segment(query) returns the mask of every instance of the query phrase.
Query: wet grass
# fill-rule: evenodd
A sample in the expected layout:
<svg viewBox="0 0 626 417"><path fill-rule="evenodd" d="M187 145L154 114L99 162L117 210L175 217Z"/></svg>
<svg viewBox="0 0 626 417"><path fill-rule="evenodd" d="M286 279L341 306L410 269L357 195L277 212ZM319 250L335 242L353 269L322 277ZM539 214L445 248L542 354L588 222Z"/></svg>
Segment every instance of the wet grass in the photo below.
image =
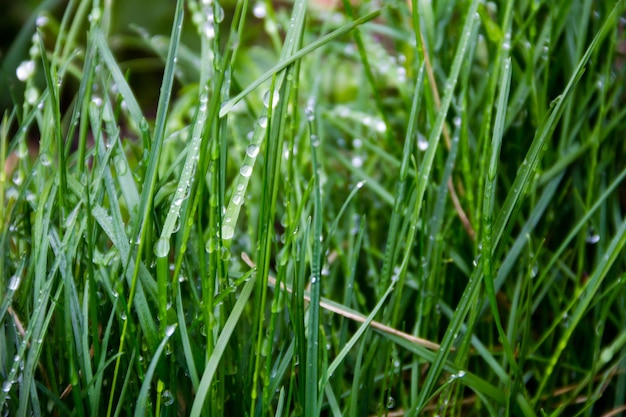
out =
<svg viewBox="0 0 626 417"><path fill-rule="evenodd" d="M30 57L21 64L10 53L2 64L12 72L5 82L17 104L3 111L1 125L0 250L0 400L3 415L277 415L430 415L609 416L626 409L626 305L624 164L626 7L623 1L487 2L473 1L345 3L338 13L300 0L274 7L271 3L178 1L171 9L171 30L164 35L137 28L122 32L112 29L117 8L70 0L60 21L41 11L32 16L38 31L24 25ZM140 81L146 66L159 68L159 86ZM127 45L142 49L145 58L128 58Z"/></svg>

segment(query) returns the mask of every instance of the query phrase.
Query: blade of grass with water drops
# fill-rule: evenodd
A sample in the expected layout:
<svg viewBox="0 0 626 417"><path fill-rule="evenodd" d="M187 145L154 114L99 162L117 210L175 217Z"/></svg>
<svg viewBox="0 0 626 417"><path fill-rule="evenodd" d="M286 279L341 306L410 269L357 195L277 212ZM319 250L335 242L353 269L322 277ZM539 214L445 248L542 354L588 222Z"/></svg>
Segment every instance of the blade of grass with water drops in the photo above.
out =
<svg viewBox="0 0 626 417"><path fill-rule="evenodd" d="M254 415L257 397L257 382L261 375L262 354L264 341L271 347L271 343L266 338L271 337L264 331L265 309L268 288L267 284L272 254L274 230L274 218L276 214L276 203L278 195L280 165L281 165L284 124L283 112L286 111L286 92L290 89L284 85L279 91L283 98L277 105L275 118L273 106L274 94L278 76L273 79L269 92L269 101L267 107L268 128L266 136L265 161L262 181L263 185L259 215L257 256L259 280L257 284L258 293L255 298L255 305L258 312L258 319L254 325L256 329L256 356L253 361L254 367L251 398L251 415ZM261 410L265 410L268 404L264 404L265 396L262 396L261 405ZM279 75L283 79L284 73Z"/></svg>
<svg viewBox="0 0 626 417"><path fill-rule="evenodd" d="M17 417L27 417L29 402L37 403L38 399L32 394L36 394L34 377L37 364L43 348L44 338L56 307L63 288L62 282L58 284L57 289L52 299L50 297L54 281L52 277L58 273L60 261L56 260L52 266L46 283L42 290L41 295L37 300L36 307L33 315L34 319L29 325L21 345L19 356L22 357L26 356L23 369L20 369L22 375L20 383L19 405ZM14 361L8 380L9 381L15 381L17 376L17 369L22 361ZM4 403L3 393L5 395L4 388L0 394L0 403ZM32 408L37 409L36 404ZM25 353L28 347L28 354Z"/></svg>
<svg viewBox="0 0 626 417"><path fill-rule="evenodd" d="M185 320L185 316L182 301L181 287L178 284L177 288L176 301L177 315L180 332L181 341L185 359L187 368L194 390L197 392L200 380L199 381L198 373L194 359L192 350L191 341Z"/></svg>
<svg viewBox="0 0 626 417"><path fill-rule="evenodd" d="M17 383L18 372L24 373L27 378L29 372L34 374L33 366L34 368L38 354L33 346L29 351L28 348L35 336L38 341L46 325L46 321L45 316L54 280L49 279L41 289L40 296L31 315L31 321L24 334L15 356L19 360L14 360L0 391L0 404L5 404L7 398L10 394L13 384ZM21 380L24 384L20 383L20 408L23 400L24 402L24 408L27 406L30 393L29 382L28 378L24 379L24 374ZM54 300L58 299L60 292L60 286L54 296ZM16 321L18 317L11 312L12 319ZM31 354L36 355L34 362L31 358ZM21 369L21 364L25 365ZM26 408L23 413L26 414ZM56 268L52 271L56 272Z"/></svg>
<svg viewBox="0 0 626 417"><path fill-rule="evenodd" d="M138 396L134 416L137 417L143 417L146 413L146 409L150 406L148 405L150 388L152 384L152 379L160 359L162 353L171 336L174 334L177 324L170 325L172 326L167 327L163 338L155 352L145 375Z"/></svg>
<svg viewBox="0 0 626 417"><path fill-rule="evenodd" d="M510 87L511 75L511 61L510 57L503 57L504 64L501 68L502 75L499 83L500 93L496 105L497 109L490 150L490 156L484 193L483 206L482 235L482 248L481 257L483 265L483 276L486 292L500 340L503 345L508 364L512 367L513 373L518 374L518 368L513 351L503 328L498 307L494 285L494 263L492 258L494 251L492 245L492 224L495 202L496 184L502 139L504 132L504 124ZM508 379L503 383L509 384L510 380Z"/></svg>
<svg viewBox="0 0 626 417"><path fill-rule="evenodd" d="M184 12L184 0L178 0L176 5L169 48L160 92L155 123L156 124L148 159L148 163L141 194L141 198L137 212L137 216L132 224L132 239L139 239L132 275L127 310L131 312L133 305L139 276L142 265L141 258L142 250L146 242L144 238L152 219L151 212L157 176L157 167L160 161L160 157L163 144L168 109L172 89L178 49L180 42ZM119 358L116 362L116 371L113 378L108 411L110 413L113 403L120 362ZM122 352L125 342L129 320L125 320L123 325L118 352ZM129 263L124 266L125 272L128 268ZM131 259L129 255L127 262Z"/></svg>
<svg viewBox="0 0 626 417"><path fill-rule="evenodd" d="M384 259L381 275L381 279L378 285L379 291L388 286L391 279L391 272L397 258L397 247L399 239L397 235L401 220L404 218L403 212L405 201L406 183L413 147L413 143L417 128L417 120L422 96L421 91L424 79L424 64L422 63L420 67L414 88L412 105L406 131L401 164L398 176L392 211L385 248Z"/></svg>
<svg viewBox="0 0 626 417"><path fill-rule="evenodd" d="M202 415L203 406L206 399L219 363L237 323L247 303L255 284L255 279L250 279L244 286L217 340L214 350L207 363L192 405L190 416L195 417Z"/></svg>
<svg viewBox="0 0 626 417"><path fill-rule="evenodd" d="M12 385L17 381L18 371L22 373L20 385L18 415L26 416L36 366L47 325L46 312L50 317L55 308L50 308L50 295L56 280L52 279L58 270L58 259L52 265L48 265L49 238L39 240L33 243L33 261L35 272L32 276L35 281L24 283L32 287L32 293L37 294L34 305L33 311L29 319L29 324L21 341L16 356L19 360L14 360L7 377L0 391L0 404L4 404L11 390ZM35 220L33 229L42 233L41 235L47 237L50 232L52 212L58 189L53 178L49 178L42 190L35 213ZM62 287L60 283L53 300L58 299ZM17 314L11 313L14 323L18 320Z"/></svg>
<svg viewBox="0 0 626 417"><path fill-rule="evenodd" d="M131 255L131 247L122 216L120 204L115 186L114 179L110 166L107 162L113 147L106 148L103 135L96 135L98 151L100 158L101 170L95 177L94 199L101 183L104 187L104 193L108 198L109 212L95 200L92 204L92 215L120 253L124 265L131 263L135 260ZM146 300L146 295L152 300L157 301L157 287L156 283L143 263L140 264L139 279L142 285L137 288L135 307L143 330L148 340L148 345L154 350L158 344L158 339L153 329L155 328L154 319ZM90 106L90 116L93 126L100 126L100 111L94 106ZM132 271L127 270L125 274L128 284L131 285L132 279ZM135 195L133 191L127 191L124 195ZM120 187L125 186L120 181ZM117 142L117 135L114 140Z"/></svg>
<svg viewBox="0 0 626 417"><path fill-rule="evenodd" d="M298 1L294 6L292 22L288 30L283 48L279 60L289 62L272 72L268 71L235 98L224 104L220 110L220 117L224 117L235 104L274 74L276 74L273 90L267 92L264 101L274 107L287 100L288 96L280 94L286 74L283 70L298 59L291 59L300 44L304 25L304 20L306 9L306 1ZM223 219L220 233L223 240L229 241L234 237L235 228L250 178L258 155L268 128L268 113L272 111L266 106L262 111L255 127L253 135L248 146L238 175L233 184L234 191L229 201L227 209ZM211 244L210 237L207 246ZM282 117L281 112L278 117ZM226 242L227 246L231 242Z"/></svg>
<svg viewBox="0 0 626 417"><path fill-rule="evenodd" d="M109 47L103 34L100 29L95 28L93 34L93 41L98 48L99 54L109 70L119 92L123 98L132 120L140 131L144 146L148 149L151 142L148 122L144 116L136 98L129 85L123 73L115 59L112 52Z"/></svg>
<svg viewBox="0 0 626 417"><path fill-rule="evenodd" d="M139 237L138 255L142 253L143 242L141 238L152 218L150 214L157 176L157 168L159 164L164 138L169 105L173 84L184 14L184 0L178 0L176 8L169 48L160 92L155 121L155 129L148 159L148 164L144 178L138 216L133 224L133 237ZM137 276L139 255L135 259L135 274Z"/></svg>
<svg viewBox="0 0 626 417"><path fill-rule="evenodd" d="M160 327L160 333L164 331L167 325L167 310L168 296L167 291L169 268L169 259L171 235L180 227L181 217L181 207L185 204L189 204L188 198L190 194L191 183L195 174L196 168L198 163L200 146L207 116L208 86L204 86L201 91L199 99L200 104L197 108L192 131L192 138L186 149L187 154L179 181L171 201L169 210L160 235L154 246L154 253L156 257L157 284L159 289L158 296ZM171 282L178 282L176 269Z"/></svg>
<svg viewBox="0 0 626 417"><path fill-rule="evenodd" d="M61 120L59 90L59 75L54 67L51 67L47 57L47 53L43 41L42 33L38 33L40 53L42 59L47 89L49 92L49 105L46 109L52 109L52 114L46 115L52 118L54 129L54 137L56 141L57 153L59 158L57 171L59 175L59 185L61 189L59 193L59 205L61 208L61 222L65 220L63 216L67 215L68 210L65 199L67 194L66 165Z"/></svg>
<svg viewBox="0 0 626 417"><path fill-rule="evenodd" d="M350 351L354 346L362 337L369 328L375 317L383 306L385 302L394 289L394 283L391 284L368 316L351 338L337 355L328 367L327 373L324 376L320 382L320 388L324 389L326 385L337 369L343 362Z"/></svg>
<svg viewBox="0 0 626 417"><path fill-rule="evenodd" d="M429 139L429 144L422 162L417 179L417 202L415 212L420 213L424 194L427 186L430 173L447 113L450 106L456 83L470 40L474 40L477 35L477 30L479 21L476 14L479 1L473 0L468 9L462 35L456 51L451 71L447 81L441 106L434 126ZM433 389L443 364L451 348L452 336L457 332L451 330L452 322L441 344L441 348L426 377L417 402L416 409L420 410L425 406L426 401ZM460 325L461 317L458 319Z"/></svg>
<svg viewBox="0 0 626 417"><path fill-rule="evenodd" d="M309 317L307 332L306 375L305 404L305 416L316 416L320 413L318 409L319 403L318 377L319 373L318 369L320 302L321 293L322 241L323 237L322 233L323 209L321 195L320 173L317 158L317 146L314 142L315 131L313 123L309 123L311 144L311 158L314 183L313 245L311 259L310 302L308 313Z"/></svg>

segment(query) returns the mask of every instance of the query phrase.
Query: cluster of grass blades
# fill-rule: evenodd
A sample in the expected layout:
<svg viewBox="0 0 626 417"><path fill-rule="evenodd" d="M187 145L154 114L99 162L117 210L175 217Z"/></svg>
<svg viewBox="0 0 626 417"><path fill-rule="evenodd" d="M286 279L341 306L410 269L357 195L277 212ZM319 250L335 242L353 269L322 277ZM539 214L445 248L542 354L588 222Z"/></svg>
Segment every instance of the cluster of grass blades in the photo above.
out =
<svg viewBox="0 0 626 417"><path fill-rule="evenodd" d="M2 102L14 101L1 115L0 238L0 407L2 415L117 416L310 416L423 415L610 416L626 411L626 198L623 133L626 128L626 6L624 1L344 1L334 7L323 1L179 0L164 7L170 28L119 27L128 5L69 0L58 17L51 0L36 8L2 62Z"/></svg>

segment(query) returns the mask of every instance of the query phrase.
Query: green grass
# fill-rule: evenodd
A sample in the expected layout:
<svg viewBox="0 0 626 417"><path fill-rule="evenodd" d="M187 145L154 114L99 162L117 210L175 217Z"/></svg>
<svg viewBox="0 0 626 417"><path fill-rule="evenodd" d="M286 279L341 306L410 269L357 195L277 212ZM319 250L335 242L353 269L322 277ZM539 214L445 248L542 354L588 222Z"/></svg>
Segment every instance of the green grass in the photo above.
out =
<svg viewBox="0 0 626 417"><path fill-rule="evenodd" d="M3 415L366 416L370 415L523 416L610 416L626 411L626 194L623 133L626 129L626 5L624 1L430 1L346 2L333 12L312 1L271 2L179 0L164 11L169 28L132 26L161 10L161 4L136 6L136 21L124 5L69 1L57 16L48 1L35 10L3 59L2 101L15 103L3 109L1 122L0 233L0 402Z"/></svg>

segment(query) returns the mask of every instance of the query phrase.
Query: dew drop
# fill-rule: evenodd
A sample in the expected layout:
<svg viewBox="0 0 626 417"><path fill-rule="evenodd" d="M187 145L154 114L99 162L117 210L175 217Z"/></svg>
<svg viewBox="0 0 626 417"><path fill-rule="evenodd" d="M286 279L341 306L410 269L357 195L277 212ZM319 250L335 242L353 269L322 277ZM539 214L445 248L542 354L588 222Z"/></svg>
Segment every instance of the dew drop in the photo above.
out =
<svg viewBox="0 0 626 417"><path fill-rule="evenodd" d="M214 19L216 23L221 23L224 19L224 10L221 6L217 5L215 12Z"/></svg>
<svg viewBox="0 0 626 417"><path fill-rule="evenodd" d="M421 151L425 151L427 150L429 145L428 141L425 136L420 133L418 133L418 140L417 145L419 150Z"/></svg>
<svg viewBox="0 0 626 417"><path fill-rule="evenodd" d="M24 175L22 171L20 170L16 170L12 178L13 183L18 186L22 184L24 180Z"/></svg>
<svg viewBox="0 0 626 417"><path fill-rule="evenodd" d="M39 91L36 87L32 86L28 88L27 88L24 93L25 99L30 105L34 105L37 101L39 97ZM43 105L43 102L40 104Z"/></svg>
<svg viewBox="0 0 626 417"><path fill-rule="evenodd" d="M254 158L258 155L259 151L259 146L255 144L250 144L246 149L246 155L250 157L250 158Z"/></svg>
<svg viewBox="0 0 626 417"><path fill-rule="evenodd" d="M391 281L395 283L396 282L398 281L400 277L401 269L399 266L395 266L394 269L393 274L391 278Z"/></svg>
<svg viewBox="0 0 626 417"><path fill-rule="evenodd" d="M120 176L125 175L127 171L127 166L126 162L124 158L120 156L115 156L114 159L115 167L117 171Z"/></svg>
<svg viewBox="0 0 626 417"><path fill-rule="evenodd" d="M311 142L311 145L314 147L318 147L320 144L320 140L318 136L314 134L312 134L310 138Z"/></svg>
<svg viewBox="0 0 626 417"><path fill-rule="evenodd" d="M173 324L169 326L165 329L165 335L169 337L173 335L176 328L176 324Z"/></svg>
<svg viewBox="0 0 626 417"><path fill-rule="evenodd" d="M28 147L25 141L21 141L18 146L18 149L16 150L16 154L19 159L23 159L27 157L29 153ZM24 128L23 127L25 133L26 130L24 126Z"/></svg>
<svg viewBox="0 0 626 417"><path fill-rule="evenodd" d="M382 133L386 132L387 128L386 124L381 120L377 120L374 124L374 128L377 132Z"/></svg>
<svg viewBox="0 0 626 417"><path fill-rule="evenodd" d="M214 26L212 22L205 22L203 29L203 32L207 39L213 39L215 36L215 30Z"/></svg>
<svg viewBox="0 0 626 417"><path fill-rule="evenodd" d="M168 406L170 406L174 404L174 399L173 395L170 390L165 390L164 392L163 390L161 397L163 405L167 407Z"/></svg>
<svg viewBox="0 0 626 417"><path fill-rule="evenodd" d="M224 240L229 240L233 238L234 234L234 227L230 225L226 224L225 223L222 227L221 232L221 238Z"/></svg>
<svg viewBox="0 0 626 417"><path fill-rule="evenodd" d="M205 245L205 248L206 252L211 253L215 251L217 244L216 245L216 240L212 237L208 239Z"/></svg>
<svg viewBox="0 0 626 417"><path fill-rule="evenodd" d="M26 61L22 61L19 65L16 70L16 75L19 81L24 82L31 78L34 73L35 69L35 62L32 60L28 60Z"/></svg>
<svg viewBox="0 0 626 417"><path fill-rule="evenodd" d="M355 156L351 158L351 163L353 167L358 168L362 167L363 163L363 158L359 156Z"/></svg>
<svg viewBox="0 0 626 417"><path fill-rule="evenodd" d="M13 275L9 280L8 289L13 291L17 290L20 284L21 280L20 276L17 275Z"/></svg>
<svg viewBox="0 0 626 417"><path fill-rule="evenodd" d="M37 17L36 22L37 27L42 27L46 25L49 21L48 17L44 15L41 15Z"/></svg>
<svg viewBox="0 0 626 417"><path fill-rule="evenodd" d="M97 8L93 8L92 11L88 17L88 19L90 22L94 22L94 23L99 21L101 17L102 13L101 9L96 7Z"/></svg>
<svg viewBox="0 0 626 417"><path fill-rule="evenodd" d="M386 409L391 409L395 407L396 403L395 399L394 398L390 396L389 398L388 396L386 407L388 408Z"/></svg>
<svg viewBox="0 0 626 417"><path fill-rule="evenodd" d="M271 103L272 109L276 107L280 98L278 91L274 91L271 97ZM266 108L269 108L270 104L270 92L269 90L264 93L263 98L263 103Z"/></svg>
<svg viewBox="0 0 626 417"><path fill-rule="evenodd" d="M253 15L257 18L261 19L265 17L266 15L266 7L264 2L260 1L259 1L254 5L253 10Z"/></svg>
<svg viewBox="0 0 626 417"><path fill-rule="evenodd" d="M268 122L268 120L266 116L261 116L258 121L260 127L263 128L267 128Z"/></svg>
<svg viewBox="0 0 626 417"><path fill-rule="evenodd" d="M240 174L244 177L250 177L252 172L252 166L250 165L244 164L240 169Z"/></svg>
<svg viewBox="0 0 626 417"><path fill-rule="evenodd" d="M42 152L39 158L41 165L47 167L51 165L51 160L47 152Z"/></svg>
<svg viewBox="0 0 626 417"><path fill-rule="evenodd" d="M593 245L599 242L600 240L600 235L596 233L593 229L594 228L590 228L587 235L586 240L587 243Z"/></svg>
<svg viewBox="0 0 626 417"><path fill-rule="evenodd" d="M157 241L154 246L154 253L158 258L162 258L167 256L169 254L170 248L170 244L169 239L162 237L157 240Z"/></svg>
<svg viewBox="0 0 626 417"><path fill-rule="evenodd" d="M507 32L504 38L502 45L502 49L506 51L510 50L511 48L511 33L509 32Z"/></svg>

